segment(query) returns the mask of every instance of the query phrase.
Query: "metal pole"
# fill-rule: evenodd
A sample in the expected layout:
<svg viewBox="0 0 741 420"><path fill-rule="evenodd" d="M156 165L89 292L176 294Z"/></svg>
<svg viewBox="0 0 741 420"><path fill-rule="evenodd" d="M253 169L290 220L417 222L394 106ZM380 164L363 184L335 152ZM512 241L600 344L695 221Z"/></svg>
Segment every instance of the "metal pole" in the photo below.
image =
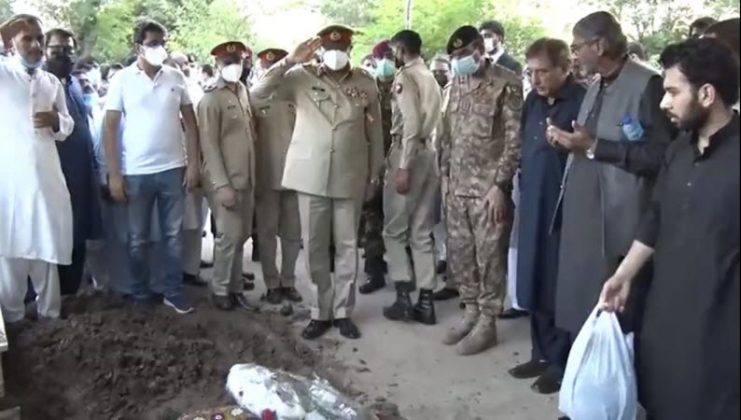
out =
<svg viewBox="0 0 741 420"><path fill-rule="evenodd" d="M405 28L407 29L411 29L412 27L412 1L414 0L406 0L405 21Z"/></svg>

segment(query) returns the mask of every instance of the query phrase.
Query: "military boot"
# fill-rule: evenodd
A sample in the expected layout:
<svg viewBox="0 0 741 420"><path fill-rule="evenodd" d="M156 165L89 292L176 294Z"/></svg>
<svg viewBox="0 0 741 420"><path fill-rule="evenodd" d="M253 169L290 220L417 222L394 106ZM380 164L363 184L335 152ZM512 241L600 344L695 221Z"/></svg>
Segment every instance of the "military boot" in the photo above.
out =
<svg viewBox="0 0 741 420"><path fill-rule="evenodd" d="M427 325L436 325L436 318L433 297L433 290L425 289L420 289L418 301L413 308L413 319L417 322Z"/></svg>
<svg viewBox="0 0 741 420"><path fill-rule="evenodd" d="M466 306L465 311L461 319L452 327L448 331L443 341L444 344L449 345L455 345L468 335L477 323L479 316L478 304L471 304Z"/></svg>
<svg viewBox="0 0 741 420"><path fill-rule="evenodd" d="M472 355L480 353L489 348L497 344L497 334L495 321L495 317L482 314L472 331L456 345L456 350L459 355Z"/></svg>
<svg viewBox="0 0 741 420"><path fill-rule="evenodd" d="M396 301L390 306L383 308L383 314L387 319L396 321L401 320L409 320L413 319L413 306L411 300L410 293L412 289L412 286L410 282L396 282L395 285L397 294Z"/></svg>

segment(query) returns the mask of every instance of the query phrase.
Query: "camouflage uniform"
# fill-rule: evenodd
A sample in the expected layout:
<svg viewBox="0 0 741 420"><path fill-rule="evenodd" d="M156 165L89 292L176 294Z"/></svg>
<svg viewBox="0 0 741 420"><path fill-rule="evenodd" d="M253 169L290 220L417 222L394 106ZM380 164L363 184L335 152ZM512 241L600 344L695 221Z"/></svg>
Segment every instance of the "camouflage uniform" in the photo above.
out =
<svg viewBox="0 0 741 420"><path fill-rule="evenodd" d="M385 269L384 258L385 249L382 234L384 223L382 195L383 175L382 172L378 188L373 196L363 207L361 223L361 236L363 240L365 255L365 273L371 278L383 278ZM388 152L392 141L391 137L392 111L391 105L393 78L387 82L377 80L380 97L384 143L384 157L388 156Z"/></svg>
<svg viewBox="0 0 741 420"><path fill-rule="evenodd" d="M442 176L448 178L448 190L445 199L448 235L448 263L451 275L459 286L460 296L474 322L480 314L488 322L487 329L494 330L494 318L500 312L506 289L506 262L511 223L495 224L489 219L484 197L492 187L497 186L509 197L512 180L519 163L520 153L520 115L523 101L521 81L517 75L497 65L488 63L482 75L454 78L444 91L443 118L439 134L441 151L440 166ZM452 344L464 337L457 337L446 341Z"/></svg>

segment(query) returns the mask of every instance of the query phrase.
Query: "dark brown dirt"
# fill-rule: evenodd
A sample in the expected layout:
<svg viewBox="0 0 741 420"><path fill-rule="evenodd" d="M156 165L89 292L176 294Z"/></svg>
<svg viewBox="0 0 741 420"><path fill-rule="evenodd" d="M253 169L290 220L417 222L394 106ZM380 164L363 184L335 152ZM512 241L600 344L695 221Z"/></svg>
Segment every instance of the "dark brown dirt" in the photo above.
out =
<svg viewBox="0 0 741 420"><path fill-rule="evenodd" d="M352 390L343 374L344 368L330 361L322 360L319 353L295 338L296 333L289 320L279 315L242 312L223 313L212 309L203 301L199 302L196 314L179 316L161 306L135 307L115 299L96 296L76 298L68 303L66 320L24 321L9 331L10 348L4 359L7 394L21 405L24 419L68 419L72 420L109 419L129 420L174 419L185 412L232 403L224 388L229 367L237 363L253 363L310 377L313 373L325 378L351 396L365 398Z"/></svg>

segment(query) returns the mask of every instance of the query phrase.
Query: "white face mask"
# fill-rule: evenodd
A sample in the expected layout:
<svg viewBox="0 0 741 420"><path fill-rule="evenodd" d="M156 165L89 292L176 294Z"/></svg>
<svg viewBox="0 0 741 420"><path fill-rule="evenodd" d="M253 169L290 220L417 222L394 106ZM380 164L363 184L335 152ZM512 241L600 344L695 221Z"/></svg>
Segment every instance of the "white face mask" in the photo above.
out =
<svg viewBox="0 0 741 420"><path fill-rule="evenodd" d="M346 67L349 61L348 53L338 50L326 50L322 56L322 60L325 65L332 70L337 71L342 69Z"/></svg>
<svg viewBox="0 0 741 420"><path fill-rule="evenodd" d="M154 67L158 67L162 66L164 62L167 58L168 54L166 50L163 46L158 46L156 47L143 47L144 51L143 56L148 63Z"/></svg>
<svg viewBox="0 0 741 420"><path fill-rule="evenodd" d="M496 52L497 49L498 51L498 44L497 44L495 39L493 38L485 38L484 40L486 52L489 53Z"/></svg>
<svg viewBox="0 0 741 420"><path fill-rule="evenodd" d="M232 64L226 66L222 68L220 73L223 80L229 83L236 83L240 79L242 72L242 64Z"/></svg>

